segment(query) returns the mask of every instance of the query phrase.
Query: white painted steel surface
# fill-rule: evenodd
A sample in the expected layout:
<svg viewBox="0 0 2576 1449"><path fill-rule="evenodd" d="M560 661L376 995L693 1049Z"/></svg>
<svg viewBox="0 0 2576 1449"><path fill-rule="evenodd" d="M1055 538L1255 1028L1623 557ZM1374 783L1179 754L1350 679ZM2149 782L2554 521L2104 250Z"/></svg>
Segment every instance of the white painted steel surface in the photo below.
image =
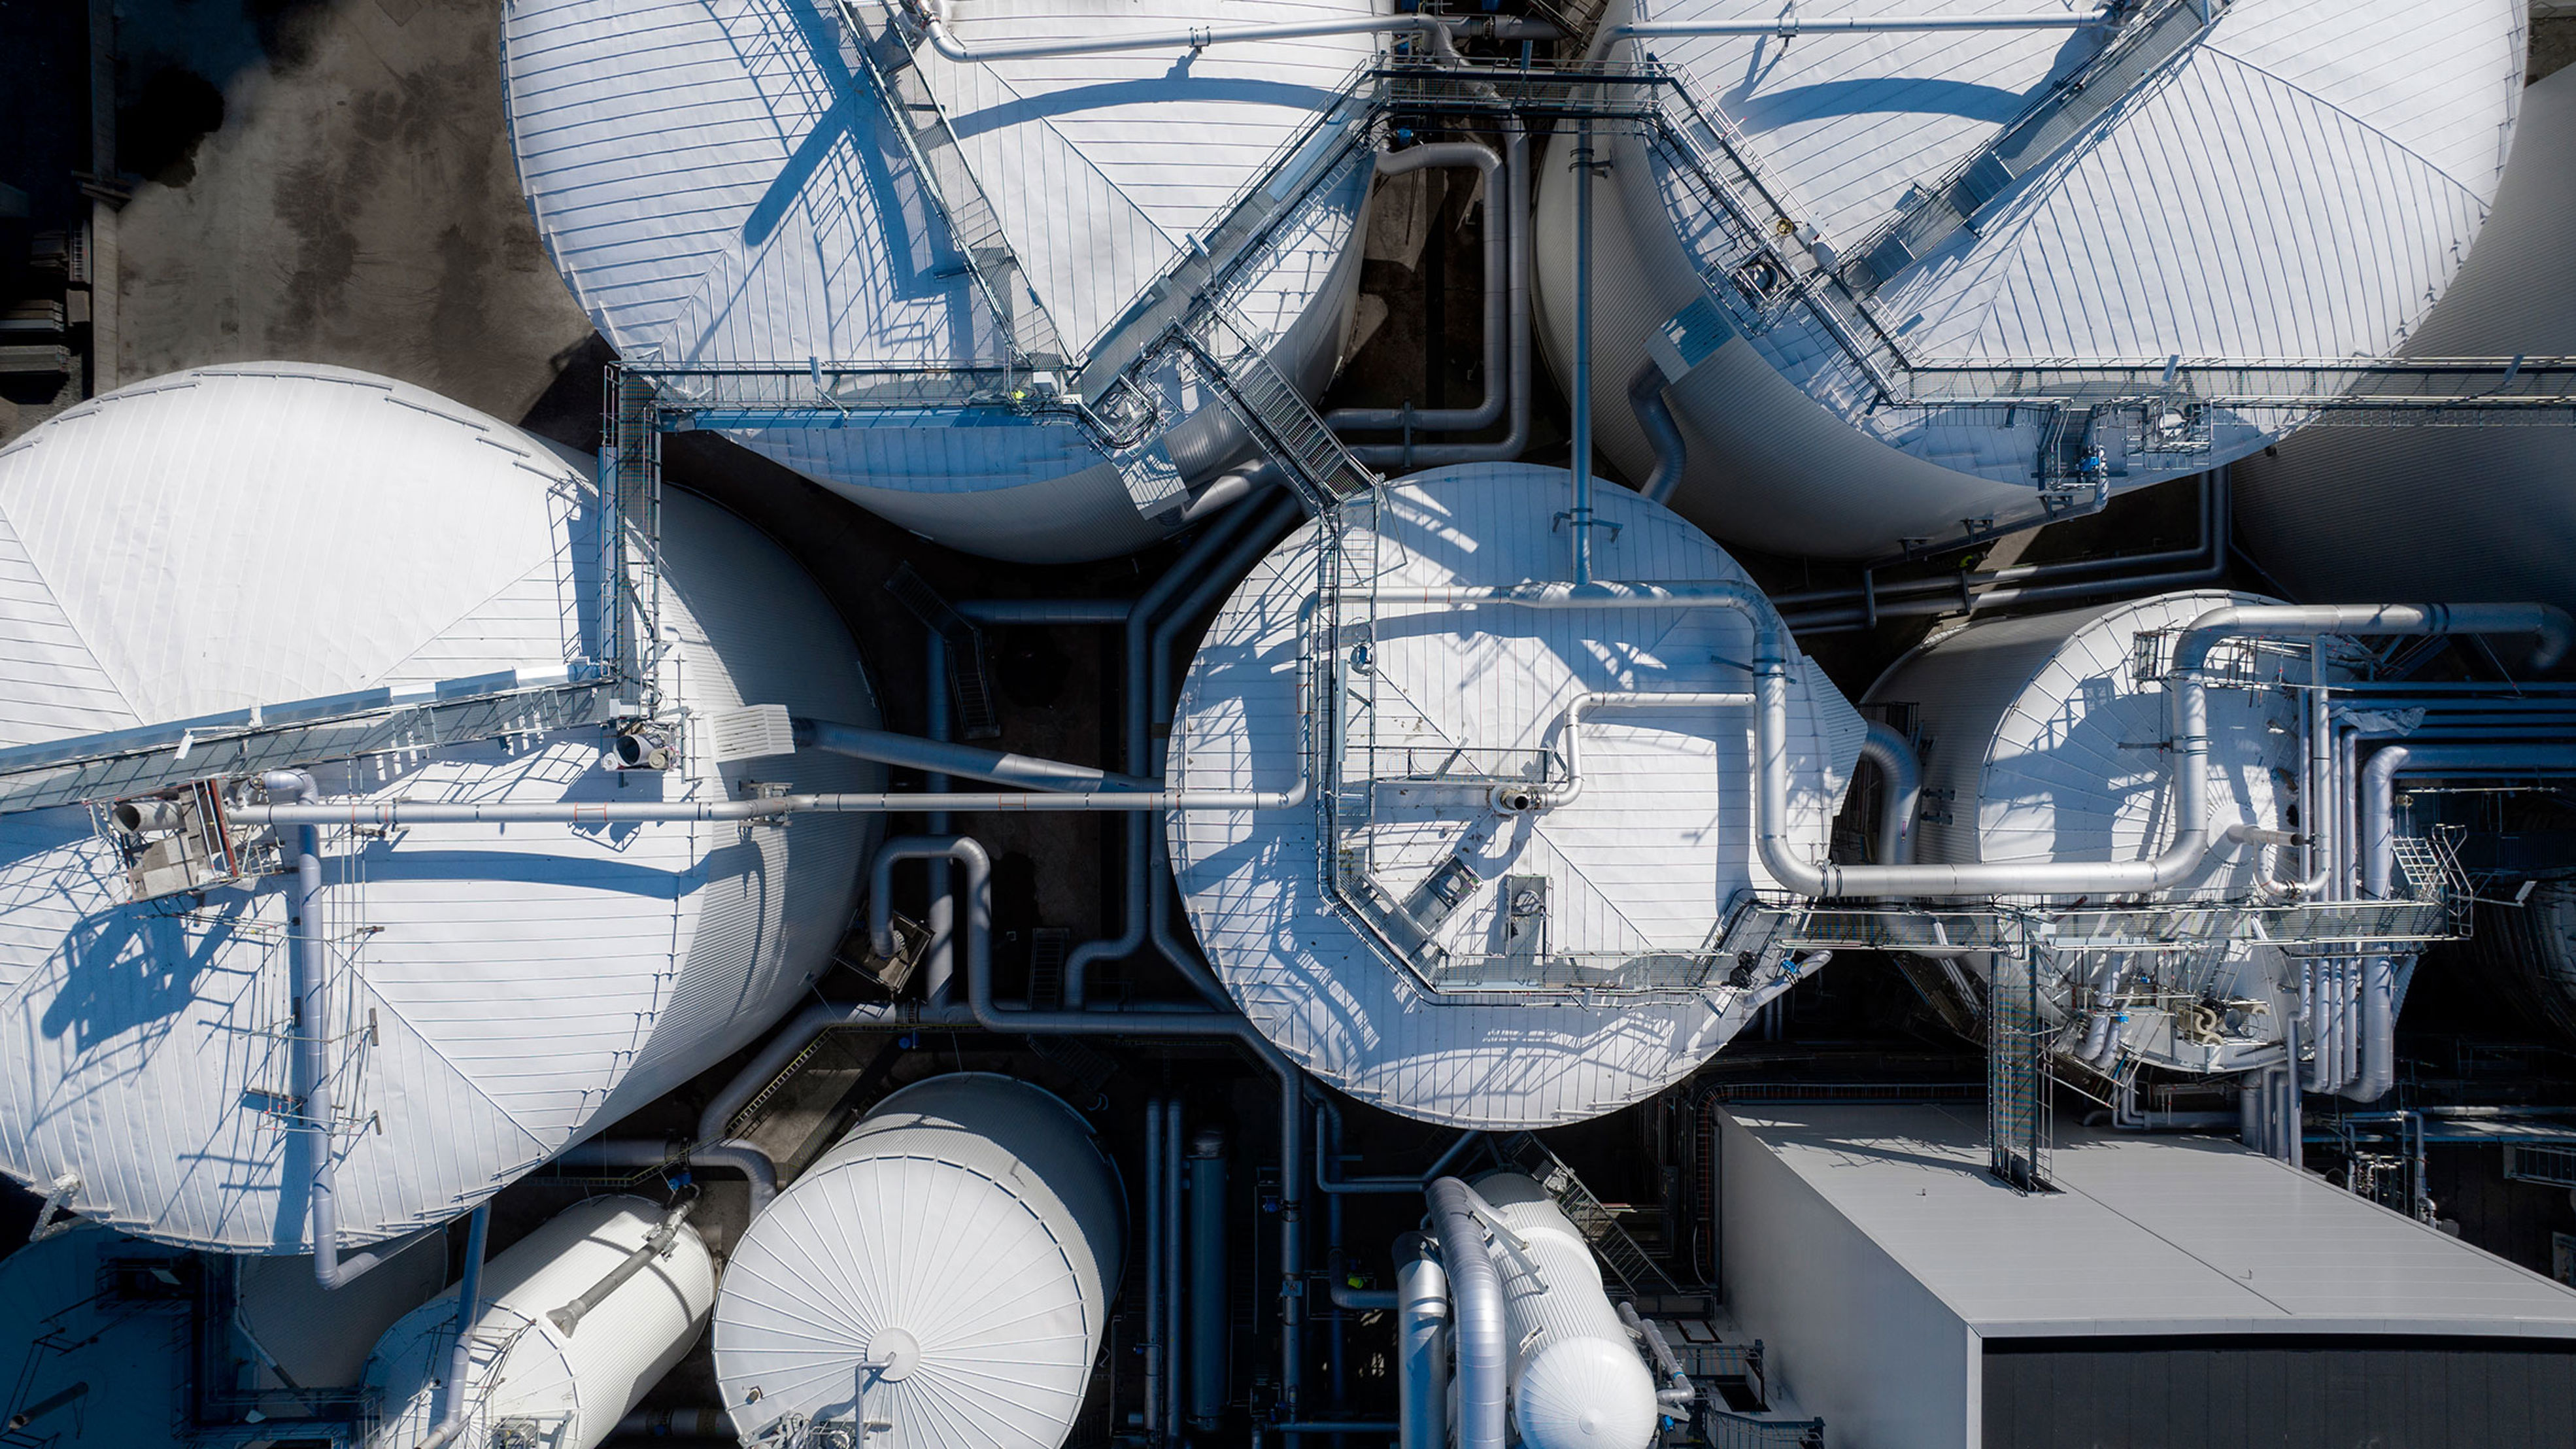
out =
<svg viewBox="0 0 2576 1449"><path fill-rule="evenodd" d="M2491 601L2538 599L2576 610L2576 457L2562 425L2362 427L2325 423L2245 460L2235 470L2236 515L2247 553L2295 597L2319 603L2402 596ZM2567 261L2576 251L2576 70L2561 70L2526 90L2509 165L2490 217L2456 282L2402 350L2416 356L2509 356L2576 353L2576 278Z"/></svg>
<svg viewBox="0 0 2576 1449"><path fill-rule="evenodd" d="M592 648L596 494L579 472L518 431L407 385L327 368L262 364L175 375L80 405L0 451L1 744L17 744L387 684L412 685L562 663ZM855 817L770 826L419 826L384 836L326 830L322 926L334 963L327 1049L337 1097L339 1224L351 1246L448 1220L552 1155L736 1050L796 998L835 945L874 826ZM74 1211L143 1236L236 1252L305 1252L309 1134L291 1134L284 880L268 879L132 905L115 852L79 807L0 816L0 1168L23 1182L79 1172ZM708 504L671 492L663 519L663 685L673 706L704 713L755 701L873 723L874 705L841 622L778 548ZM681 768L621 777L599 765L603 735L594 727L318 768L323 793L455 802L731 797L752 776L818 789L874 789L880 771L820 754L715 766L703 731L687 731Z"/></svg>
<svg viewBox="0 0 2576 1449"><path fill-rule="evenodd" d="M801 1176L756 1220L732 1254L715 1316L714 1363L724 1402L746 1442L786 1414L839 1423L859 1417L893 1424L887 1442L909 1449L1057 1449L1082 1406L1121 1272L1125 1216L1119 1180L1080 1115L1044 1090L992 1074L962 1073L931 1078L892 1094Z"/></svg>
<svg viewBox="0 0 2576 1449"><path fill-rule="evenodd" d="M1925 816L1916 829L1916 859L1928 862L2103 861L2151 859L2170 844L2172 800L2163 741L2169 732L2165 686L2138 683L2132 657L2139 632L2180 629L2213 608L2278 602L2250 594L2203 591L1971 625L1936 635L1891 666L1864 696L1867 704L1916 706L1924 753ZM2220 836L2234 824L2295 832L2305 716L2294 694L2277 689L2208 689L2211 832ZM2130 1014L2127 1049L2159 1065L2190 1071L2229 1071L2277 1059L2284 1026L2299 1009L2298 977L2277 947L2239 945L2159 960L2160 971L2207 976L2210 995L2265 1003L2265 1010L2230 1013L2216 1045L2187 1039L2173 1020L2153 1011ZM2245 846L2216 849L2200 872L2164 899L2251 900L2265 853ZM2088 955L2057 958L2064 974L2043 981L2045 1013L2081 1024L2070 997L2106 964ZM2294 684L2309 678L2303 649L2287 668ZM2264 656L2269 680L2280 681L2285 656Z"/></svg>
<svg viewBox="0 0 2576 1449"><path fill-rule="evenodd" d="M1524 1173L1502 1172L1481 1176L1472 1184L1521 1243L1496 1238L1492 1255L1501 1276L1509 1335L1512 1410L1520 1441L1532 1449L1644 1449L1655 1440L1660 1412L1654 1378L1604 1290L1601 1272L1590 1245L1549 1195Z"/></svg>
<svg viewBox="0 0 2576 1449"><path fill-rule="evenodd" d="M651 1260L565 1335L546 1316L595 1285L643 1244L664 1215L661 1207L641 1197L614 1195L588 1199L555 1216L485 1265L470 1348L465 1445L493 1442L491 1431L511 1420L527 1421L531 1441L555 1449L594 1449L695 1342L715 1297L714 1262L695 1228L683 1224L668 1253ZM451 1364L457 1291L453 1288L399 1320L379 1341L366 1369L366 1386L376 1398L377 1418L365 1441L370 1449L407 1449L419 1443L437 1419L438 1384Z"/></svg>
<svg viewBox="0 0 2576 1449"><path fill-rule="evenodd" d="M2498 186L2522 81L2521 0L2464 0L2435 14L2407 0L2231 0L2202 39L1924 258L1887 281L1871 304L1910 354L1925 359L2031 360L2382 356L2405 344L2460 267ZM1674 505L1721 537L1792 554L1856 558L1958 533L1962 520L2036 516L2041 427L2032 410L1873 408L1868 381L1820 325L1800 317L1755 338L1733 338L1667 390L1691 457ZM2098 45L2088 32L2021 31L1652 39L1619 49L1649 51L1741 130L1768 181L1843 261L1865 249L1914 183L1943 179ZM1600 446L1628 478L1644 479L1652 457L1624 397L1648 337L1703 293L1698 249L1716 231L1700 200L1631 141L1604 144L1610 170L1595 192L1594 404ZM1560 378L1569 372L1573 299L1570 145L1560 134L1542 171L1539 211L1543 334ZM2130 459L2114 488L2132 488L2255 452L2303 419L2275 412L2219 418L2210 449ZM1652 7L1657 22L1776 18L1771 0L1684 0ZM1988 10L1978 0L1885 0L1872 14ZM1611 0L1604 24L1636 18L1634 0Z"/></svg>
<svg viewBox="0 0 2576 1449"><path fill-rule="evenodd" d="M578 299L627 360L698 363L993 363L1005 356L1004 337L881 106L832 0L510 0L503 13L505 92L514 149L541 236ZM960 151L1069 356L1081 358L1324 107L1383 37L1352 35L979 64L952 63L924 44L911 58L947 117ZM1141 518L1117 473L1074 425L986 413L898 416L867 424L741 432L740 440L927 538L994 557L1050 561L1107 556L1151 544L1171 526ZM1312 392L1331 377L1355 294L1365 168L1296 223L1282 255L1256 271L1238 313L1275 340L1273 359ZM942 9L964 43L1368 16L1375 0L961 0ZM1205 392L1167 396L1165 447L1185 478L1203 481L1249 446ZM853 7L882 32L884 9Z"/></svg>
<svg viewBox="0 0 2576 1449"><path fill-rule="evenodd" d="M1175 813L1169 820L1170 855L1190 921L1219 976L1253 1022L1299 1064L1352 1095L1404 1115L1474 1127L1541 1126L1600 1116L1681 1079L1739 1031L1760 1002L1725 990L1676 999L1443 1004L1326 907L1312 811ZM1559 952L1698 951L1739 890L1773 888L1753 841L1752 709L1602 710L1582 723L1583 789L1572 803L1524 816L1492 836L1476 867L1488 883L1508 874L1547 877L1548 947ZM1754 639L1749 623L1721 609L1456 610L1391 604L1380 606L1373 676L1424 741L1486 750L1558 748L1567 706L1588 691L1749 692ZM1315 588L1318 532L1310 523L1258 564L1211 624L1175 712L1166 777L1187 789L1288 789L1301 769L1300 610ZM1567 472L1515 463L1433 469L1389 487L1375 534L1364 502L1349 505L1354 552L1387 588L1502 585L1568 576L1568 542L1549 520L1572 501ZM1866 727L1811 661L1793 657L1790 818L1802 848L1821 852ZM1594 558L1602 580L1749 582L1740 567L1697 529L1627 490L1600 489ZM1480 811L1387 818L1370 829L1379 874L1399 896L1455 851ZM1496 888L1489 884L1438 933L1449 948L1480 952L1503 931Z"/></svg>

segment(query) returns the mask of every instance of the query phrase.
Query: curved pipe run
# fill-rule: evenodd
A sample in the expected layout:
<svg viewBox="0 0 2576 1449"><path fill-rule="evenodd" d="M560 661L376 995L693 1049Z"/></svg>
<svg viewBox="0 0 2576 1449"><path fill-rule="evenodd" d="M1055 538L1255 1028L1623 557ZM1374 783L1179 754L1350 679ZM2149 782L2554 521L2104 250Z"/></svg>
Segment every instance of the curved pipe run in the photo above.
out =
<svg viewBox="0 0 2576 1449"><path fill-rule="evenodd" d="M1687 460L1686 442L1663 395L1667 382L1661 364L1649 358L1631 378L1626 393L1636 419L1652 448L1656 465L1637 490L1644 498L1659 504L1668 502L1684 473Z"/></svg>
<svg viewBox="0 0 2576 1449"><path fill-rule="evenodd" d="M1491 426L1502 417L1508 397L1509 234L1516 217L1506 221L1505 189L1497 182L1505 160L1487 145L1471 141L1431 142L1380 154L1374 168L1380 177L1400 176L1431 168L1472 168L1482 173L1485 189L1483 243L1485 269L1482 372L1486 394L1475 408L1341 408L1325 415L1325 423L1337 430L1415 430L1431 432L1473 431Z"/></svg>
<svg viewBox="0 0 2576 1449"><path fill-rule="evenodd" d="M1505 1449L1507 1434L1506 1398L1508 1350L1502 1281L1485 1242L1476 1193L1456 1177L1442 1177L1426 1188L1426 1198L1454 1305L1453 1334L1456 1347L1458 1421L1456 1428L1457 1449Z"/></svg>

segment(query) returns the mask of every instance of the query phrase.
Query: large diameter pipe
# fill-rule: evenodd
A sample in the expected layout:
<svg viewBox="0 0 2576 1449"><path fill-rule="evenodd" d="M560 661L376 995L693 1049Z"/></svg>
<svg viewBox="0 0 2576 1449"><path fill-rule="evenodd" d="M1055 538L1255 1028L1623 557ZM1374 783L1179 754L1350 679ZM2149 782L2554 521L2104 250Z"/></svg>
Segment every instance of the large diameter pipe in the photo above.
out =
<svg viewBox="0 0 2576 1449"><path fill-rule="evenodd" d="M1183 1376L1189 1371L1185 1322L1188 1284L1185 1277L1184 1248L1186 1243L1184 1105L1177 1094L1164 1102L1163 1177L1165 1236L1162 1244L1164 1292L1162 1338L1165 1345L1163 1421L1177 1437L1182 1427L1184 1392Z"/></svg>
<svg viewBox="0 0 2576 1449"><path fill-rule="evenodd" d="M479 1315L480 1285L488 1239L489 1201L478 1205L470 1217L465 1262L460 1281L449 1369L436 1391L434 1424L416 1449L437 1449L454 1439L464 1426L467 1387L470 1379L472 1330Z"/></svg>
<svg viewBox="0 0 2576 1449"><path fill-rule="evenodd" d="M1116 774L1092 767L801 717L792 722L797 746L942 775L960 775L996 783L1049 791L1160 790L1162 782L1139 776Z"/></svg>
<svg viewBox="0 0 2576 1449"><path fill-rule="evenodd" d="M1626 393L1635 418L1651 446L1655 461L1651 473L1636 489L1644 498L1659 504L1668 502L1685 472L1687 457L1686 442L1663 394L1667 383L1661 364L1650 358L1631 376Z"/></svg>
<svg viewBox="0 0 2576 1449"><path fill-rule="evenodd" d="M1144 1145L1146 1226L1144 1332L1142 1344L1144 1391L1141 1425L1149 1441L1163 1435L1165 1355L1163 1302L1165 1294L1163 1239L1168 1229L1165 1216L1163 1129L1164 1125L1163 1098L1150 1097L1144 1107Z"/></svg>
<svg viewBox="0 0 2576 1449"><path fill-rule="evenodd" d="M1503 223L1508 204L1498 181L1505 159L1485 144L1467 141L1425 143L1378 155L1375 170L1380 177L1400 176L1431 168L1473 168L1482 175L1485 189L1483 251L1485 264L1483 354L1484 397L1475 408L1339 408L1325 415L1325 422L1337 430L1407 429L1434 432L1472 431L1491 426L1502 417L1508 399L1509 227Z"/></svg>
<svg viewBox="0 0 2576 1449"><path fill-rule="evenodd" d="M1419 1232L1400 1235L1395 1244L1395 1290L1398 1319L1396 1371L1400 1449L1445 1449L1448 1443L1447 1406L1449 1394L1447 1339L1449 1283L1437 1248Z"/></svg>
<svg viewBox="0 0 2576 1449"><path fill-rule="evenodd" d="M1229 1287L1228 1171L1222 1130L1204 1127L1191 1141L1187 1162L1188 1238L1186 1419L1191 1428L1213 1428L1221 1419L1227 1402L1230 1325Z"/></svg>
<svg viewBox="0 0 2576 1449"><path fill-rule="evenodd" d="M1426 1188L1426 1199L1453 1305L1452 1325L1457 1373L1456 1449L1506 1449L1508 1343L1502 1282L1475 1211L1479 1201L1471 1188L1455 1177L1442 1177Z"/></svg>
<svg viewBox="0 0 2576 1449"><path fill-rule="evenodd" d="M1879 770L1883 795L1877 845L1880 863L1896 865L1911 863L1914 841L1913 828L1920 809L1922 771L1913 743L1887 723L1870 720L1860 756Z"/></svg>

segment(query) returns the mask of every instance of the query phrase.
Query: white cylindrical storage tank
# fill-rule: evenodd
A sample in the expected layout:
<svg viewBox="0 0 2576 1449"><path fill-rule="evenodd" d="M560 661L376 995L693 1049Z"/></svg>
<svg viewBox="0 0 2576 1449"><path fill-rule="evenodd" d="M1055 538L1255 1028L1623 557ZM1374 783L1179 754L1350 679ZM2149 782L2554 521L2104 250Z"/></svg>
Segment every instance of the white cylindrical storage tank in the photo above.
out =
<svg viewBox="0 0 2576 1449"><path fill-rule="evenodd" d="M1924 813L1916 832L1915 858L1938 863L2135 861L2155 857L2172 835L2166 686L2138 675L2138 636L2181 629L2215 607L2278 602L2247 593L2189 592L2031 617L1977 623L1936 635L1890 667L1870 689L1865 702L1911 714L1924 744ZM2066 1028L2059 1049L2110 1061L2113 1024L2124 1052L2162 1068L2206 1074L2278 1063L2284 1028L2300 1009L2297 980L2279 947L2224 941L2160 956L2052 952L2055 975L2042 981L2042 1012ZM2228 644L2215 658L2263 687L2209 687L2210 832L2220 840L2232 825L2300 832L2304 715L2296 686L2311 678L2306 646L2248 649ZM2156 900L2256 900L2258 871L2293 880L2299 873L2272 847L2215 849L2199 874ZM2098 993L2125 1003L2108 1016L2089 1005ZM2329 681L2350 677L2330 664Z"/></svg>
<svg viewBox="0 0 2576 1449"><path fill-rule="evenodd" d="M67 766L72 802L140 794L119 781L238 788L249 721L344 716L384 696L498 701L463 724L423 702L377 712L357 734L270 735L255 768L308 765L324 798L535 803L730 799L753 777L823 790L873 789L881 771L814 752L717 764L712 718L750 702L872 723L876 712L847 630L785 554L736 518L676 491L661 504L658 682L676 756L667 771L610 769L608 729L572 721L575 695L507 686L587 668L598 651L599 495L583 474L519 431L406 384L335 369L266 363L177 374L78 405L0 450L0 631L12 659L0 721L0 809L47 780L42 760L192 720L212 723L95 776ZM874 822L827 816L787 824L433 825L322 831L323 1067L330 1077L339 1243L353 1248L439 1223L750 1041L820 973L850 914ZM76 1173L72 1211L144 1237L240 1253L308 1252L314 1133L303 1129L286 919L291 886L270 833L237 826L173 888L153 863L191 836L129 836L80 803L0 814L0 1027L10 1044L0 1076L0 1172L39 1185Z"/></svg>
<svg viewBox="0 0 2576 1449"><path fill-rule="evenodd" d="M2475 425L2317 425L2237 466L2234 508L2246 550L2279 584L2304 601L2405 597L2471 601L2543 600L2576 610L2576 451L2567 447L2564 410L2545 421ZM2567 262L2576 252L2576 71L2559 71L2525 91L2510 161L2492 211L2457 279L2401 351L2418 357L2576 356L2576 283Z"/></svg>
<svg viewBox="0 0 2576 1449"><path fill-rule="evenodd" d="M1160 377L1141 470L1125 472L1069 408L1037 405L1050 393L1106 407L1111 377L1177 314L1239 201L1289 201L1289 223L1245 261L1228 305L1309 396L1331 378L1357 293L1359 224L1371 168L1364 155L1256 187L1386 39L1351 34L985 62L948 60L896 8L793 0L510 0L503 17L505 103L520 175L544 242L577 299L629 363L788 366L795 398L812 399L808 360L857 397L871 386L858 369L997 368L1019 348L1029 368L973 403L928 396L911 413L815 414L815 427L737 420L729 435L911 531L968 552L1030 562L1100 558L1150 545L1180 525L1186 494L1247 453L1249 439L1206 389ZM960 0L937 7L965 47L1374 17L1383 0ZM909 137L891 122L873 74L883 74L917 130Z"/></svg>
<svg viewBox="0 0 2576 1449"><path fill-rule="evenodd" d="M1791 555L1862 558L1961 537L1964 523L2021 521L2246 456L2305 420L2298 408L2202 406L2193 368L2232 360L2383 357L2407 340L2466 256L2504 167L2523 64L2522 0L2462 0L2435 13L2407 0L2354 0L2327 13L2302 0L2155 0L2121 7L2118 27L1840 32L1812 28L1836 18L1985 14L2072 15L2091 6L1904 0L1783 12L1776 0L1609 0L1601 24L1741 22L1807 31L1619 41L1612 56L1658 60L1688 98L1666 103L1688 146L1720 160L1694 165L1606 124L1594 205L1593 414L1601 447L1633 481L1654 465L1627 391L1651 364L1688 447L1675 507L1725 539ZM1543 331L1560 379L1571 377L1575 185L1560 129L1538 199ZM2232 388L2210 371L2214 393L2273 396L2278 377ZM1722 210L1704 176L1741 195L1743 216ZM1777 242L1802 284L1754 250ZM1762 179L1768 201L1743 183L1730 149Z"/></svg>
<svg viewBox="0 0 2576 1449"><path fill-rule="evenodd" d="M881 1422L893 1425L885 1441L909 1449L1057 1449L1082 1406L1122 1268L1125 1211L1118 1177L1081 1116L1045 1090L992 1074L957 1073L919 1082L888 1097L756 1218L731 1257L715 1317L713 1356L724 1403L746 1443L790 1415L821 1423Z"/></svg>
<svg viewBox="0 0 2576 1449"><path fill-rule="evenodd" d="M1171 860L1190 921L1216 972L1256 1026L1300 1065L1353 1096L1412 1117L1476 1127L1531 1127L1588 1119L1648 1096L1696 1069L1793 977L1794 968L1759 953L1743 961L1719 937L1742 893L1774 888L1753 834L1753 620L1718 607L1466 608L1402 595L1569 578L1568 534L1550 524L1570 503L1568 473L1523 464L1437 468L1342 506L1340 640L1327 640L1315 601L1326 534L1309 523L1258 564L1213 621L1178 702L1165 778L1189 790L1289 791L1311 758L1335 761L1300 809L1175 812L1168 821ZM1790 644L1790 831L1803 850L1821 851L1866 728L1820 671ZM1600 488L1593 567L1601 581L1752 586L1740 567L1695 527L1632 492Z"/></svg>
<svg viewBox="0 0 2576 1449"><path fill-rule="evenodd" d="M484 1265L470 1342L461 1444L532 1443L555 1449L594 1449L695 1342L716 1294L714 1262L697 1231L682 1222L665 1250L605 1297L567 1334L548 1316L598 1285L648 1241L663 1220L664 1209L641 1197L614 1195L588 1199L560 1213ZM365 1442L372 1449L411 1449L438 1423L439 1390L453 1363L457 1290L453 1288L399 1320L377 1343L364 1377L378 1417ZM523 1437L505 1441L495 1430L515 1428Z"/></svg>
<svg viewBox="0 0 2576 1449"><path fill-rule="evenodd" d="M1521 1442L1533 1449L1643 1449L1655 1442L1661 1410L1653 1376L1607 1295L1599 1267L1589 1244L1544 1189L1525 1174L1507 1171L1484 1175L1472 1184L1518 1241L1495 1240L1492 1255L1502 1282L1510 1351L1508 1367L1512 1413Z"/></svg>

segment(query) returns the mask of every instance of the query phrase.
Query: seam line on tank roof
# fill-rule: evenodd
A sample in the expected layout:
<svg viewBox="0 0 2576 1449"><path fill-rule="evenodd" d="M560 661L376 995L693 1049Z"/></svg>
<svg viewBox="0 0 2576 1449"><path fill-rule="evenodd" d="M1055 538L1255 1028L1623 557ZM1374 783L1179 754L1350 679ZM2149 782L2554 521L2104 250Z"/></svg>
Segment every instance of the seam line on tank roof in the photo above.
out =
<svg viewBox="0 0 2576 1449"><path fill-rule="evenodd" d="M47 576L44 568L5 512L0 512L0 525L50 599L89 662L115 693L118 701L131 719L140 722L144 716L123 690L121 681L110 672L97 652L88 642L79 621L73 618L68 604Z"/></svg>
<svg viewBox="0 0 2576 1449"><path fill-rule="evenodd" d="M2398 153L2413 160L2426 171L2443 179L2468 197L2482 215L2491 207L2491 201L2481 201L2476 190L2457 179L2428 156L2320 94L2265 67L2213 43L2205 47L2208 54L2230 62L2248 72L2260 76L2289 93L2304 99L2383 142Z"/></svg>

